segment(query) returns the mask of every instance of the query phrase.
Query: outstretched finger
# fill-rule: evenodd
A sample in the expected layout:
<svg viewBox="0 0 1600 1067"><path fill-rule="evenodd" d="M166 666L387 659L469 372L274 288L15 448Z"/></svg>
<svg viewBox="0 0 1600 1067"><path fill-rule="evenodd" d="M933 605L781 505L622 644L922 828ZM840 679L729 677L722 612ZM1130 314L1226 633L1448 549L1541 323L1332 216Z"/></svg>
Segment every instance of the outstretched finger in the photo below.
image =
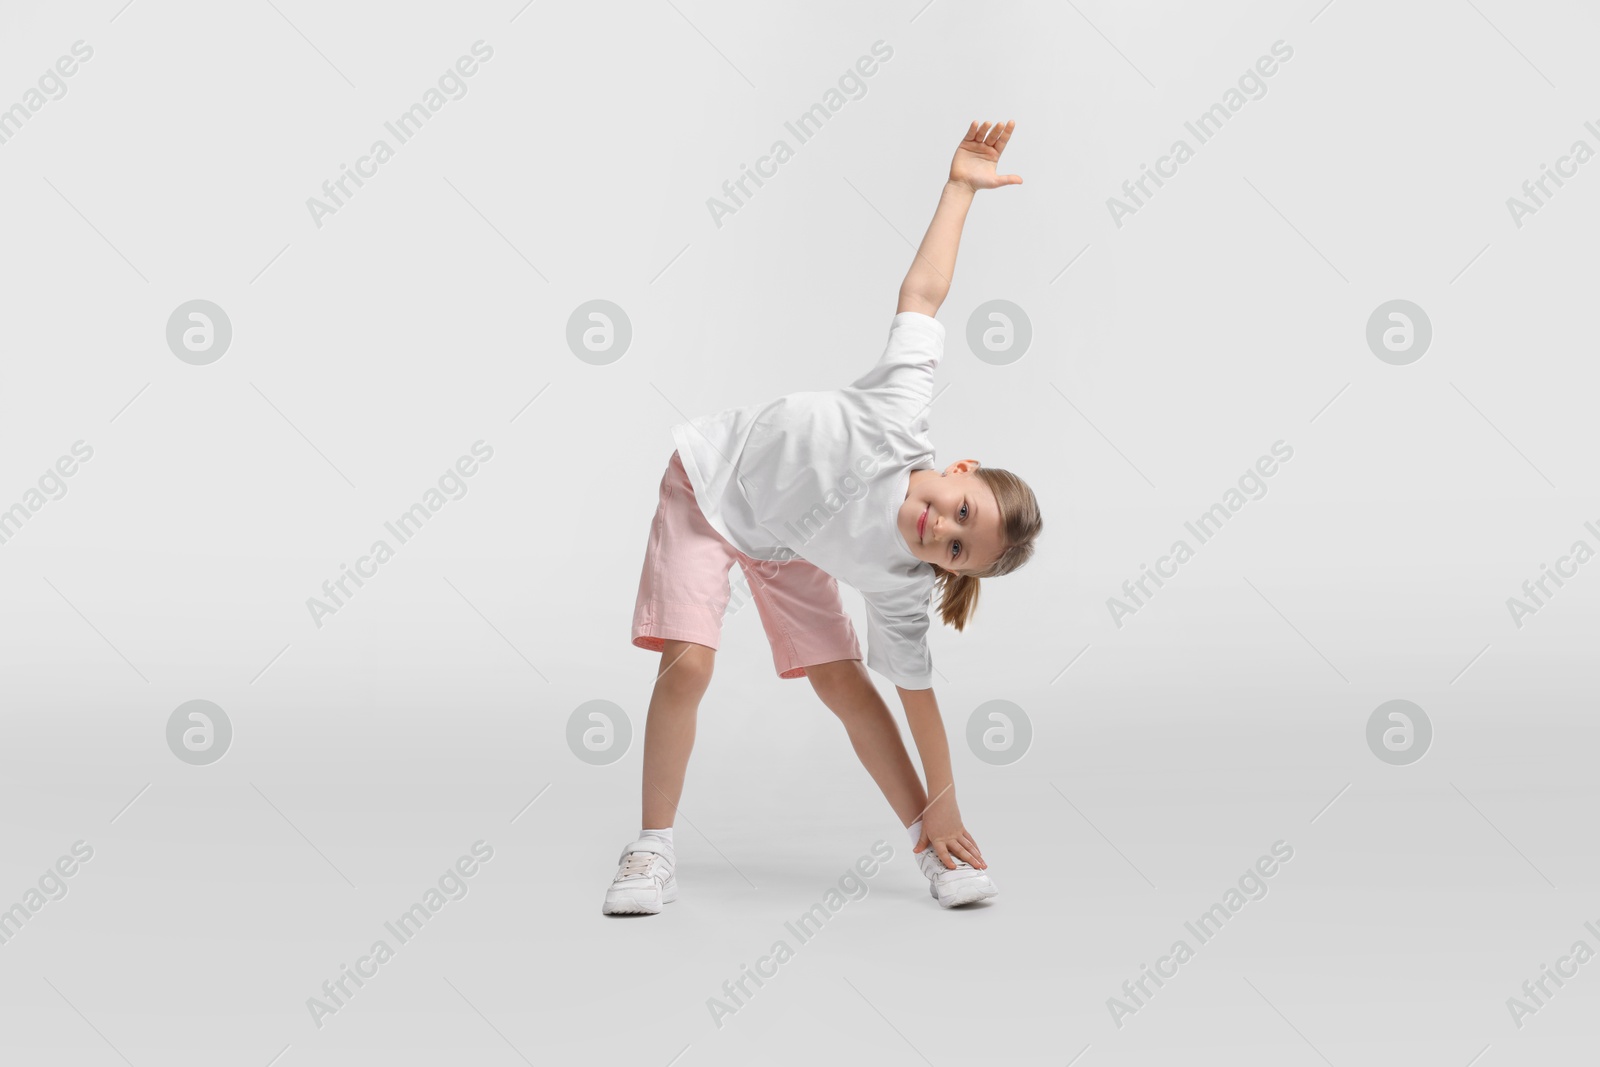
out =
<svg viewBox="0 0 1600 1067"><path fill-rule="evenodd" d="M999 137L993 142L997 152L1003 152L1004 148L1008 142L1015 125L1014 120L1008 120L1004 125L999 128Z"/></svg>
<svg viewBox="0 0 1600 1067"><path fill-rule="evenodd" d="M984 849L978 848L978 841L974 841L969 832L962 836L962 845L965 845L978 858L980 863L984 858Z"/></svg>
<svg viewBox="0 0 1600 1067"><path fill-rule="evenodd" d="M974 868L978 868L981 862L980 858L976 857L973 851L960 841L953 841L950 846L951 853Z"/></svg>
<svg viewBox="0 0 1600 1067"><path fill-rule="evenodd" d="M945 843L936 841L933 845L940 859L948 869L955 869L958 865L956 861L952 858L950 849Z"/></svg>
<svg viewBox="0 0 1600 1067"><path fill-rule="evenodd" d="M929 846L929 837L924 830L920 835L917 843L913 849L913 853L920 853Z"/></svg>
<svg viewBox="0 0 1600 1067"><path fill-rule="evenodd" d="M991 123L984 122L975 133L974 139L981 143L989 143L988 139L991 129Z"/></svg>
<svg viewBox="0 0 1600 1067"><path fill-rule="evenodd" d="M985 136L985 143L991 146L995 146L1005 128L1005 123L997 123L992 124Z"/></svg>

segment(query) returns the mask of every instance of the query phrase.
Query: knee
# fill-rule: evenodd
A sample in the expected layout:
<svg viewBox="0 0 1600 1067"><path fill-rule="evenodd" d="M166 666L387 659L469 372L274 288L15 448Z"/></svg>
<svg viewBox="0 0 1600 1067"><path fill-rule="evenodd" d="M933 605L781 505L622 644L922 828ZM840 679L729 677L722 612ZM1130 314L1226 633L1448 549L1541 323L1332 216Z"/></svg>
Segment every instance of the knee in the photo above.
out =
<svg viewBox="0 0 1600 1067"><path fill-rule="evenodd" d="M703 693L709 685L713 672L715 651L709 647L698 643L668 640L664 645L656 682L657 687L666 687L686 692Z"/></svg>
<svg viewBox="0 0 1600 1067"><path fill-rule="evenodd" d="M875 693L860 660L842 660L806 667L806 675L818 697L836 714L842 717L852 712L862 711L865 703L862 698L867 690Z"/></svg>

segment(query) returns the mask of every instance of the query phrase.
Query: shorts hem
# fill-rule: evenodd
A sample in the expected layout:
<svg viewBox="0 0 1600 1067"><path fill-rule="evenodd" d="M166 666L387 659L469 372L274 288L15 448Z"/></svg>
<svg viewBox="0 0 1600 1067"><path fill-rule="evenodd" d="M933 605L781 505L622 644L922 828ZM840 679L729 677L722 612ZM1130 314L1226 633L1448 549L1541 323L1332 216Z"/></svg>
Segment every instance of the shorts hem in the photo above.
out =
<svg viewBox="0 0 1600 1067"><path fill-rule="evenodd" d="M775 648L774 665L780 679L794 679L806 676L806 667L844 660L862 660L862 654L853 626L847 617L841 617L837 622L814 630L787 635L784 653L779 656Z"/></svg>

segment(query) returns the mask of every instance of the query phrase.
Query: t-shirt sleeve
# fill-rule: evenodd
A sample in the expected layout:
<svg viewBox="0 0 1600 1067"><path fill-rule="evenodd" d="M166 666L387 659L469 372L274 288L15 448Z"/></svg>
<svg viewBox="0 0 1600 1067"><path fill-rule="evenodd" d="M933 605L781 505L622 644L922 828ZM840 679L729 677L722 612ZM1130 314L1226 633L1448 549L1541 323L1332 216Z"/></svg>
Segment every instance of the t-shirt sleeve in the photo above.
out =
<svg viewBox="0 0 1600 1067"><path fill-rule="evenodd" d="M852 388L911 404L914 414L932 402L934 370L942 358L945 336L945 327L934 318L918 312L906 311L896 314L892 320L886 348L874 367L852 384Z"/></svg>
<svg viewBox="0 0 1600 1067"><path fill-rule="evenodd" d="M867 665L904 689L928 689L932 683L932 664L927 642L930 619L927 601L918 606L909 598L889 598L873 594L863 594L867 615L868 646Z"/></svg>

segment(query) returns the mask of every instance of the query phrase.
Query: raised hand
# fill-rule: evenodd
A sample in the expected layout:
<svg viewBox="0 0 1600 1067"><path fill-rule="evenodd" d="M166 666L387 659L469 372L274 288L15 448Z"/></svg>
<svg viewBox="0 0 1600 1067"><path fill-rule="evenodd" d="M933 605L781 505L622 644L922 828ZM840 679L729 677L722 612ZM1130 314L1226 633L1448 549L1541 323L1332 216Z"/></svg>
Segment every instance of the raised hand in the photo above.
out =
<svg viewBox="0 0 1600 1067"><path fill-rule="evenodd" d="M974 121L956 151L951 165L950 181L962 184L973 190L994 188L1007 185L1021 184L1023 179L1017 174L1002 175L996 174L996 166L1015 126L1014 121L980 124Z"/></svg>

